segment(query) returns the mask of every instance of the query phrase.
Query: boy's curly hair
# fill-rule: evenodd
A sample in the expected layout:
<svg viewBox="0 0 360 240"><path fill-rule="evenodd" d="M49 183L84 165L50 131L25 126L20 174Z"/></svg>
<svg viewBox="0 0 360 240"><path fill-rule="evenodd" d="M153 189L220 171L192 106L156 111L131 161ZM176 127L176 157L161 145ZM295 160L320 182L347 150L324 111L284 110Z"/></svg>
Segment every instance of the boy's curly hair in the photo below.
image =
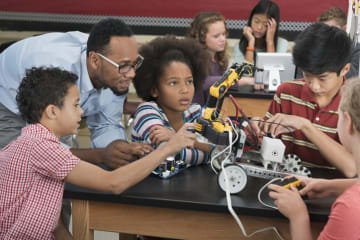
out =
<svg viewBox="0 0 360 240"><path fill-rule="evenodd" d="M144 61L141 67L137 70L136 75L133 81L137 94L141 98L146 101L154 101L155 99L151 94L151 90L158 87L160 78L164 71L165 67L169 65L171 62L176 61L184 63L189 67L192 73L194 82L195 91L200 90L202 85L210 70L210 58L206 50L196 40L188 38L180 39L173 36L166 36L157 38L144 45L139 49L139 53L144 57Z"/></svg>
<svg viewBox="0 0 360 240"><path fill-rule="evenodd" d="M77 75L67 71L62 70L58 68L46 68L40 67L38 68L34 67L26 70L26 74L19 86L16 98L17 104L22 118L27 122L31 124L39 123L44 110L48 105L52 104L62 108L64 99L68 92L68 89L75 84L78 78Z"/></svg>

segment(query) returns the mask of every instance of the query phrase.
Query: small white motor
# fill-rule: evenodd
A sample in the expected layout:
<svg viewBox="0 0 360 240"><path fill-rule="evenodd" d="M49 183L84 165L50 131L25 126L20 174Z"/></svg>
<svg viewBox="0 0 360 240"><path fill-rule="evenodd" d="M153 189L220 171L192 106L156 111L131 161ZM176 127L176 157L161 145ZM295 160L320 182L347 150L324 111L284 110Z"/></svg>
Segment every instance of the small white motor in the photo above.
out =
<svg viewBox="0 0 360 240"><path fill-rule="evenodd" d="M264 161L263 164L266 170L267 169L269 164L273 166L273 168L277 168L275 167L280 163L282 163L285 151L285 146L281 140L279 139L271 138L267 137L263 137L263 139L261 147L260 152Z"/></svg>

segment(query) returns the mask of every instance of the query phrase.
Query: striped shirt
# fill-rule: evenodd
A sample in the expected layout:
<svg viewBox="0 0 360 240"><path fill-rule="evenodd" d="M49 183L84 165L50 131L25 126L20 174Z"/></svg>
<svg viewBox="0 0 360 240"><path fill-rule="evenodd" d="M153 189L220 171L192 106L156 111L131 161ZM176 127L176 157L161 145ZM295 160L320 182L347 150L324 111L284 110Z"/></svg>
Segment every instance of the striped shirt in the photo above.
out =
<svg viewBox="0 0 360 240"><path fill-rule="evenodd" d="M23 128L21 136L5 147L0 153L0 239L54 239L53 232L57 225L60 213L64 188L64 179L80 160L75 156L66 148L61 145L57 137L49 130L41 124L35 124Z"/></svg>
<svg viewBox="0 0 360 240"><path fill-rule="evenodd" d="M317 103L314 95L303 79L299 79L281 84L278 88L274 97L266 114L265 119L270 118L277 113L280 113L299 116L310 120L314 126L336 141L340 143L337 131L338 109L341 97L340 93L337 93L332 100L327 106L320 108ZM331 166L329 162L321 155L317 146L308 140L304 134L299 130L294 132L280 135L286 146L286 153L293 153L299 156L301 160L307 163L322 166Z"/></svg>
<svg viewBox="0 0 360 240"><path fill-rule="evenodd" d="M170 124L166 115L162 110L157 104L156 102L144 102L139 105L135 114L134 127L132 131L132 141L142 142L148 144L152 145L153 149L154 148L158 147L151 143L149 136L150 129L154 126L158 125L160 126L164 126L175 132L173 128ZM194 148L192 149L184 148L180 153L180 159L186 162L188 167L191 166L200 164L209 160L210 154ZM187 110L183 112L183 119L184 123L193 122L199 117L201 113L201 109L200 105L196 104L192 104Z"/></svg>

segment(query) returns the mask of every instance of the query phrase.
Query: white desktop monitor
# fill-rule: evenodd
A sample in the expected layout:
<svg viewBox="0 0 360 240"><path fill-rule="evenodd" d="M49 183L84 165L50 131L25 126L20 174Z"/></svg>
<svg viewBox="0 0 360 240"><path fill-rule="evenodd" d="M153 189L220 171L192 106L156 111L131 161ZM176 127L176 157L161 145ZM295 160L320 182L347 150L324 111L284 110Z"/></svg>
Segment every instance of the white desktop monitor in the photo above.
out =
<svg viewBox="0 0 360 240"><path fill-rule="evenodd" d="M275 53L259 52L256 56L256 67L265 70L263 71L255 71L255 83L261 84L265 85L267 90L272 91L276 91L277 87L283 82L290 81L295 79L295 66L292 60L292 53Z"/></svg>

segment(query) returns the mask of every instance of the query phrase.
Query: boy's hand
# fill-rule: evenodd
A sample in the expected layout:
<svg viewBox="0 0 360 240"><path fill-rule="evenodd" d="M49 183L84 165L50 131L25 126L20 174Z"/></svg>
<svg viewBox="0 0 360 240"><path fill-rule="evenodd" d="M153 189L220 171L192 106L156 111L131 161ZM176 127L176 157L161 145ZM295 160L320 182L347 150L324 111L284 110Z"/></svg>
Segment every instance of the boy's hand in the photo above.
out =
<svg viewBox="0 0 360 240"><path fill-rule="evenodd" d="M161 142L165 141L169 141L171 137L175 135L176 132L175 132L164 126L160 126L159 125L152 127L149 132L149 137L152 143L156 145L157 147Z"/></svg>
<svg viewBox="0 0 360 240"><path fill-rule="evenodd" d="M274 136L278 136L280 134L292 132L296 130L300 130L304 128L307 123L310 121L306 119L305 118L293 115L284 114L280 113L276 113L272 118L266 120L261 126L261 130L266 133L269 132Z"/></svg>
<svg viewBox="0 0 360 240"><path fill-rule="evenodd" d="M258 137L261 136L262 129L264 124L263 119L259 117L252 117L250 121L251 126L254 130L256 134Z"/></svg>
<svg viewBox="0 0 360 240"><path fill-rule="evenodd" d="M135 160L137 157L141 157L149 153L153 150L151 146L146 144L136 142L130 143L127 142L122 140L115 140L108 145L105 150L104 163L107 166L114 169L126 164L127 164L131 161Z"/></svg>
<svg viewBox="0 0 360 240"><path fill-rule="evenodd" d="M293 220L297 217L302 214L307 214L307 208L304 202L301 197L299 192L296 187L292 186L288 189L284 188L284 187L273 184L271 184L267 187L272 191L269 192L269 196L275 200L274 202L280 212L291 220Z"/></svg>
<svg viewBox="0 0 360 240"><path fill-rule="evenodd" d="M180 129L167 143L165 147L170 151L169 155L173 155L177 153L186 147L193 148L194 144L196 140L196 135L190 131L188 130L191 128L195 128L195 124L193 123L185 123Z"/></svg>

